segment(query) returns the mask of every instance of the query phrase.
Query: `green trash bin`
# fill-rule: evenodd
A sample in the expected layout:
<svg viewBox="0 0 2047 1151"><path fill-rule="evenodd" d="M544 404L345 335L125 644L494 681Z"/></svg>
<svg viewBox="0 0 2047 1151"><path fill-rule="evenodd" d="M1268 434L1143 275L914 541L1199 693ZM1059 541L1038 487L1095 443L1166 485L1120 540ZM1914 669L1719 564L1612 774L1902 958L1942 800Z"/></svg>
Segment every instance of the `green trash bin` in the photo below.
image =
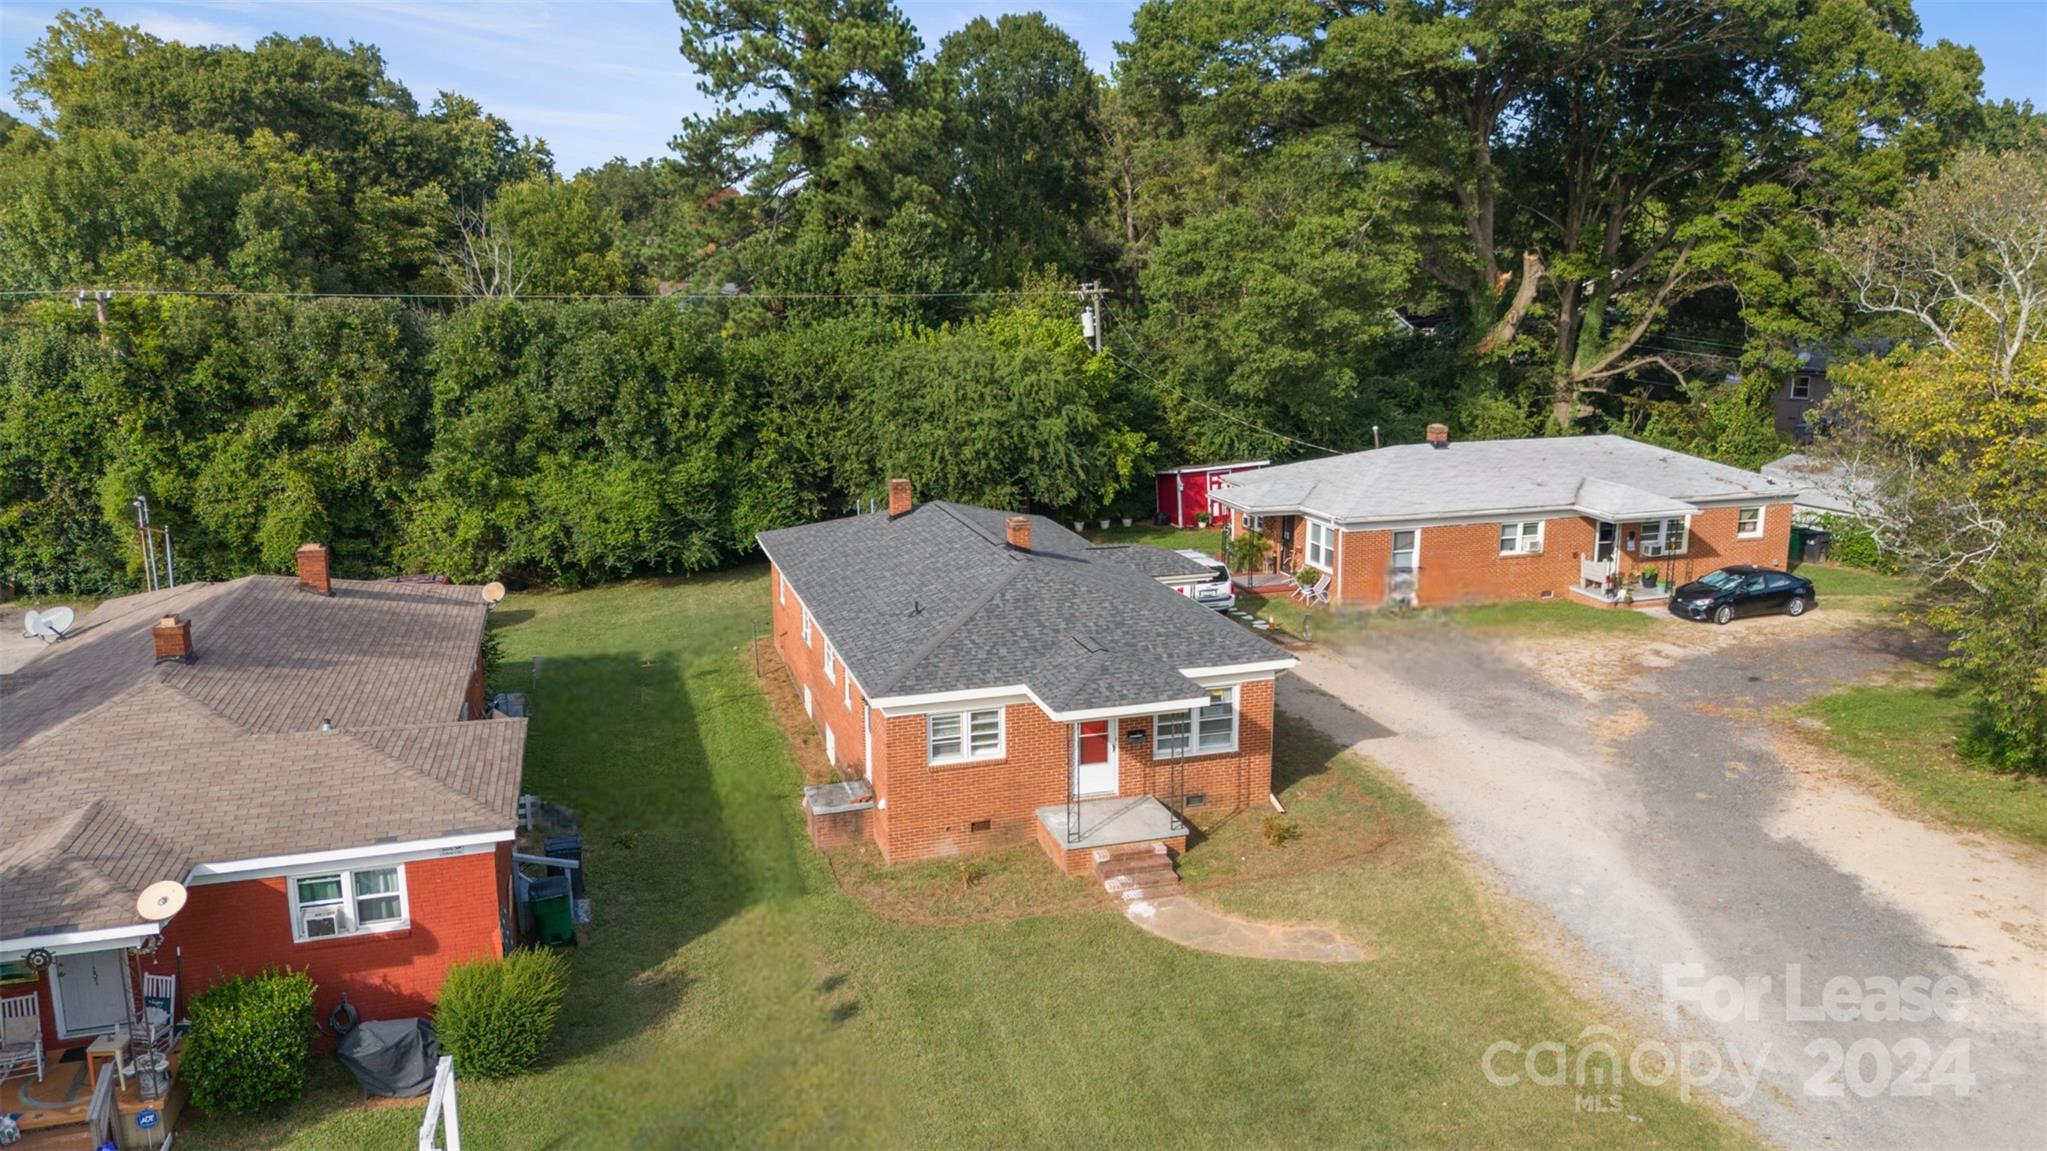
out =
<svg viewBox="0 0 2047 1151"><path fill-rule="evenodd" d="M1787 555L1787 567L1795 566L1805 559L1807 540L1813 529L1803 526L1793 525L1790 532L1789 551Z"/></svg>
<svg viewBox="0 0 2047 1151"><path fill-rule="evenodd" d="M572 890L567 877L552 876L532 881L528 887L528 900L539 941L546 945L575 944Z"/></svg>

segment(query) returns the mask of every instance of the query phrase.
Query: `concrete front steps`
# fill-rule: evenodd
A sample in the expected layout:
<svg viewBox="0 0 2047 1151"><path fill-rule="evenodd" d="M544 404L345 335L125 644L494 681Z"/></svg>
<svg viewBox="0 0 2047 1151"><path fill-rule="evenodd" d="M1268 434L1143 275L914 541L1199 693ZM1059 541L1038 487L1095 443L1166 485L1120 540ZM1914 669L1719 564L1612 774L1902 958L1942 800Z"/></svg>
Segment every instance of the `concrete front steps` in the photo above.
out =
<svg viewBox="0 0 2047 1151"><path fill-rule="evenodd" d="M1095 873L1111 897L1124 902L1153 901L1180 894L1180 880L1167 845L1163 843L1125 845L1098 849L1093 852Z"/></svg>

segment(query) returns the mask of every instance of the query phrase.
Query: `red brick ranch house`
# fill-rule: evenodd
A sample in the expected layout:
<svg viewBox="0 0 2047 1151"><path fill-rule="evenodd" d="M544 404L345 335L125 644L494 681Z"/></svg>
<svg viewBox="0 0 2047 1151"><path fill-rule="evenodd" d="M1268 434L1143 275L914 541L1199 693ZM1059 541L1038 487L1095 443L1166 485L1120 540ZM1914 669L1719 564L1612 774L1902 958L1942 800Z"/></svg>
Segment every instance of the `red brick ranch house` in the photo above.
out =
<svg viewBox="0 0 2047 1151"><path fill-rule="evenodd" d="M1424 604L1575 596L1596 603L1666 599L1670 587L1731 563L1782 567L1787 557L1796 485L1689 455L1612 435L1450 443L1443 425L1431 425L1429 441L1299 462L1232 477L1210 497L1232 511L1232 530L1262 531L1273 544L1265 565L1274 571L1326 573L1331 603L1376 606L1397 602ZM1641 568L1658 568L1657 587L1642 587Z"/></svg>
<svg viewBox="0 0 2047 1151"><path fill-rule="evenodd" d="M913 505L908 481L891 481L888 511L762 533L758 540L772 563L774 639L845 782L807 791L805 802L819 843L871 836L890 863L947 856L1034 836L1068 872L1085 871L1096 849L1185 846L1186 822L1266 803L1270 793L1274 679L1296 661L1278 647L1161 583L1200 575L1195 563L1164 548L1094 545L1046 519L942 502Z"/></svg>
<svg viewBox="0 0 2047 1151"><path fill-rule="evenodd" d="M311 970L323 1020L344 994L365 1019L425 1014L452 963L503 953L526 721L489 715L478 654L486 609L479 588L329 580L326 549L301 550L299 577L253 576L224 583L200 583L109 601L81 619L70 635L0 680L0 960L14 981L0 987L0 1000L33 994L48 1047L87 1043L137 1016L123 995L133 952L145 972L179 977L175 1009L223 976L282 965ZM142 888L166 878L187 885L188 903L165 924L137 912Z"/></svg>

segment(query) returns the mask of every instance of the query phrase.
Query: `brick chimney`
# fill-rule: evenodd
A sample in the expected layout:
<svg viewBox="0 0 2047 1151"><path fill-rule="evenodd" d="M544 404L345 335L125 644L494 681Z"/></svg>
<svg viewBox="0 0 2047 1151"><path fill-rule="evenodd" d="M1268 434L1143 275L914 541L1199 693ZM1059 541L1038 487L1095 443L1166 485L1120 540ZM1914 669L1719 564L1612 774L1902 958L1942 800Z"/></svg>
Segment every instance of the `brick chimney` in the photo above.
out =
<svg viewBox="0 0 2047 1151"><path fill-rule="evenodd" d="M1449 445L1449 430L1445 424L1437 423L1428 424L1426 431L1427 441L1435 449L1446 449Z"/></svg>
<svg viewBox="0 0 2047 1151"><path fill-rule="evenodd" d="M1016 550L1028 552L1031 546L1031 523L1028 516L1014 515L1006 519L1006 534L1008 546Z"/></svg>
<svg viewBox="0 0 2047 1151"><path fill-rule="evenodd" d="M156 662L169 660L189 661L192 657L191 625L189 620L173 615L166 615L151 629Z"/></svg>
<svg viewBox="0 0 2047 1151"><path fill-rule="evenodd" d="M321 595L332 595L329 567L330 554L327 546L317 543L307 543L298 548L295 555L298 585Z"/></svg>
<svg viewBox="0 0 2047 1151"><path fill-rule="evenodd" d="M888 515L891 520L912 511L913 499L911 482L906 478L892 478L888 485Z"/></svg>

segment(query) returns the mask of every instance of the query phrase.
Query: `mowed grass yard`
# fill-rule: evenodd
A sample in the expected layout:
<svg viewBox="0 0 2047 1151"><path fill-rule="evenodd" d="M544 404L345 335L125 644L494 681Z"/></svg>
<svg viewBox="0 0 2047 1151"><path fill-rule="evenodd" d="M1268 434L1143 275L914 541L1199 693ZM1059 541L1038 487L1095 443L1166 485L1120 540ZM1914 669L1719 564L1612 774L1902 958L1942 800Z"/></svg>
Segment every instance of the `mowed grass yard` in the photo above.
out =
<svg viewBox="0 0 2047 1151"><path fill-rule="evenodd" d="M755 677L750 651L768 613L763 567L706 578L625 584L577 593L515 595L496 612L506 657L500 685L531 693L528 789L581 810L596 922L572 957L574 985L547 1068L517 1081L460 1083L465 1145L482 1148L726 1146L1703 1146L1748 1143L1745 1131L1669 1092L1627 1088L1623 1114L1579 1113L1571 1087L1493 1087L1481 1073L1481 1055L1495 1040L1570 1042L1604 1014L1574 999L1510 948L1500 914L1465 881L1445 835L1419 804L1375 769L1303 737L1283 733L1281 774L1305 834L1288 848L1266 847L1250 813L1189 852L1189 869L1220 881L1206 897L1233 911L1335 926L1375 954L1368 963L1334 966L1265 963L1185 950L1137 930L1103 900L1016 920L938 926L882 916L842 891L803 831L797 768ZM343 1073L323 1058L312 1093L284 1114L256 1120L200 1119L180 1131L180 1147L409 1147L420 1102L365 1103ZM1372 850L1348 853L1317 842L1319 812L1340 801L1376 807ZM1300 845L1319 866L1278 878L1271 857Z"/></svg>

